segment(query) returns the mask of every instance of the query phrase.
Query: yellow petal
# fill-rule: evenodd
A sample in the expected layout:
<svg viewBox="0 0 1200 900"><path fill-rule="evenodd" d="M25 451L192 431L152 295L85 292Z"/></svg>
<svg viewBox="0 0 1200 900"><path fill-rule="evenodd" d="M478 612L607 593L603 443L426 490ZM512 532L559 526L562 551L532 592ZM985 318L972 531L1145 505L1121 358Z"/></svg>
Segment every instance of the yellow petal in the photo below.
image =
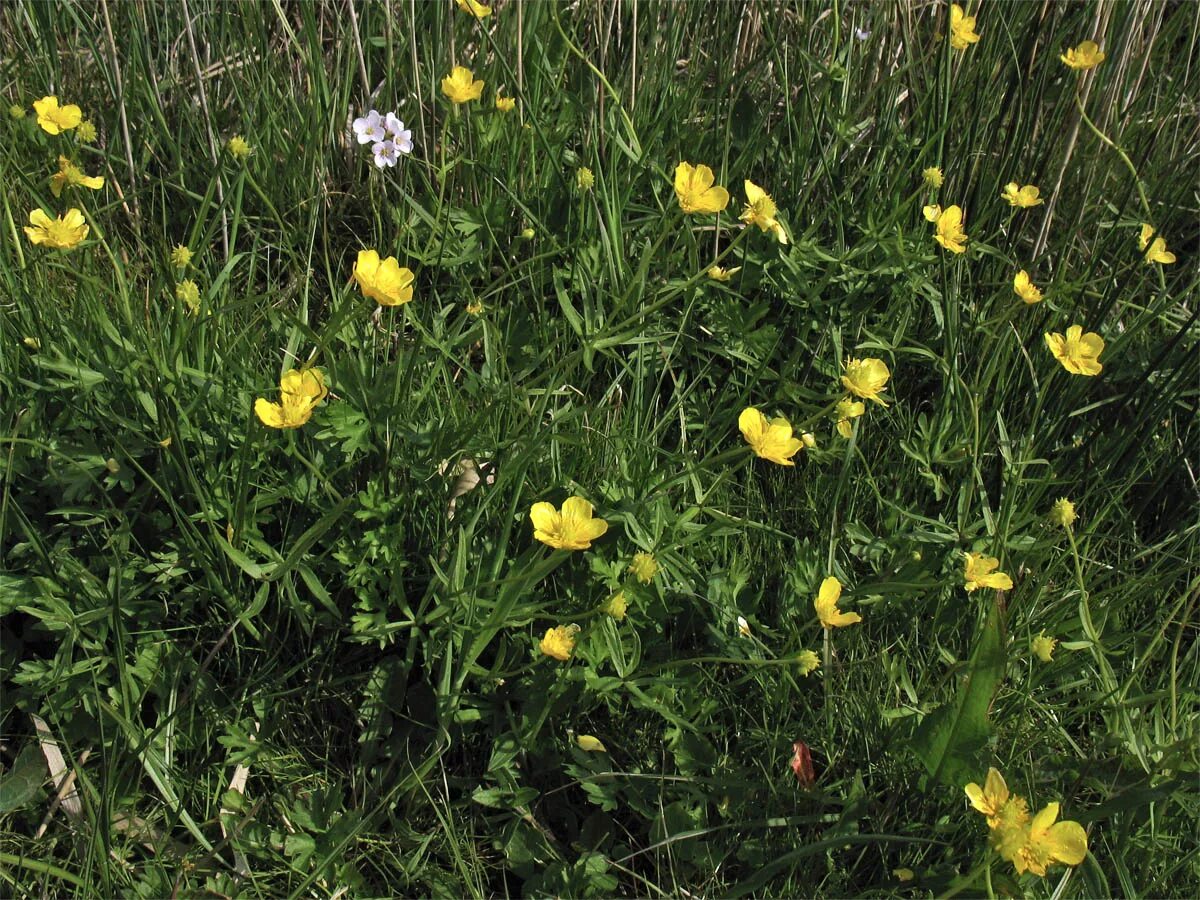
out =
<svg viewBox="0 0 1200 900"><path fill-rule="evenodd" d="M548 533L557 531L562 523L560 515L553 505L547 502L539 502L532 505L530 512L530 518L535 530Z"/></svg>
<svg viewBox="0 0 1200 900"><path fill-rule="evenodd" d="M608 753L605 745L598 739L591 735L585 735L581 734L576 737L576 742L580 749L586 752L595 752Z"/></svg>

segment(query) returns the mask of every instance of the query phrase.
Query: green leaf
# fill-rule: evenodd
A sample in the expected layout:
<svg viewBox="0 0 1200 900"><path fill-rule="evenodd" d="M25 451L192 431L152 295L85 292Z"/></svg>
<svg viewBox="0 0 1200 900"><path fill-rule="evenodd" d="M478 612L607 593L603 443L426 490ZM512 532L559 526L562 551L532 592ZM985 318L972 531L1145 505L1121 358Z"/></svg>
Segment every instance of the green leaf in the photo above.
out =
<svg viewBox="0 0 1200 900"><path fill-rule="evenodd" d="M37 795L47 776L46 765L37 742L31 740L21 751L11 769L0 778L0 813L5 813L22 807Z"/></svg>
<svg viewBox="0 0 1200 900"><path fill-rule="evenodd" d="M912 739L913 746L933 781L959 787L977 775L976 755L991 734L987 714L993 698L1004 678L1005 662L998 608L994 603L976 638L974 651L969 662L966 677L953 701L940 707L921 722Z"/></svg>

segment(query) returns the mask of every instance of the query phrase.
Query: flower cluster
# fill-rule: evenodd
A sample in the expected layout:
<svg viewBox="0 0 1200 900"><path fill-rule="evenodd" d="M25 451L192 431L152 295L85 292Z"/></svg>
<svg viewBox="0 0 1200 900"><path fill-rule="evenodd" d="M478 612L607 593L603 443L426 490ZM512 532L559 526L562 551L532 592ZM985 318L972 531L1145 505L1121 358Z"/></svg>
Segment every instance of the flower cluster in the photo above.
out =
<svg viewBox="0 0 1200 900"><path fill-rule="evenodd" d="M392 167L396 165L401 154L411 154L413 149L412 133L394 112L380 113L372 108L366 115L355 119L352 124L352 129L359 144L364 145L370 143L375 165L379 168Z"/></svg>
<svg viewBox="0 0 1200 900"><path fill-rule="evenodd" d="M1087 834L1076 821L1057 821L1060 805L1056 802L1049 804L1031 818L1027 802L1024 798L1010 792L1001 773L990 767L983 786L973 783L966 785L965 792L973 808L987 817L991 845L1002 857L1013 864L1018 875L1027 871L1044 878L1049 867L1057 862L1077 866L1087 854Z"/></svg>
<svg viewBox="0 0 1200 900"><path fill-rule="evenodd" d="M28 213L29 225L23 228L31 244L61 250L71 250L86 238L90 229L81 210L72 206L63 214L53 218L41 208L32 210ZM61 105L56 95L47 95L33 103L38 126L51 135L61 135L84 124L80 107L74 104ZM60 154L58 158L58 171L50 176L49 181L52 195L58 199L66 188L79 187L95 191L102 189L105 182L102 176L88 176L66 156Z"/></svg>

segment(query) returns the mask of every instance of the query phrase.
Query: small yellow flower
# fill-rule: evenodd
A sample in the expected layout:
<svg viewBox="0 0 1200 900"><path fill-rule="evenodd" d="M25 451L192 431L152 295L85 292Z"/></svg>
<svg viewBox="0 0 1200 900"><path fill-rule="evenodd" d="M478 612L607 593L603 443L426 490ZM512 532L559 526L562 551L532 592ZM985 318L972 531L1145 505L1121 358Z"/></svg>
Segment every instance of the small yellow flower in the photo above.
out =
<svg viewBox="0 0 1200 900"><path fill-rule="evenodd" d="M588 549L593 541L605 534L609 524L601 518L593 518L593 505L579 496L571 496L564 501L560 513L551 503L539 502L532 505L530 512L530 519L534 527L534 538L555 549L576 550Z"/></svg>
<svg viewBox="0 0 1200 900"><path fill-rule="evenodd" d="M838 610L837 604L842 592L842 586L837 578L833 576L829 576L822 581L818 594L814 601L814 608L823 627L827 628L842 627L861 622L862 618L857 612L843 613Z"/></svg>
<svg viewBox="0 0 1200 900"><path fill-rule="evenodd" d="M706 269L706 273L709 279L720 282L729 282L735 274L741 271L742 267L733 267L727 269L715 264Z"/></svg>
<svg viewBox="0 0 1200 900"><path fill-rule="evenodd" d="M194 315L198 312L200 304L200 293L197 284L192 279L186 279L179 282L175 288L175 295L178 300L184 303L190 314Z"/></svg>
<svg viewBox="0 0 1200 900"><path fill-rule="evenodd" d="M965 567L964 571L965 587L968 593L980 588L991 588L1003 590L1010 590L1014 586L1011 578L1005 573L998 571L999 562L998 558L988 557L978 553L969 552L964 554Z"/></svg>
<svg viewBox="0 0 1200 900"><path fill-rule="evenodd" d="M1151 237L1156 232L1150 224L1142 223L1139 239L1139 249L1145 251L1145 260L1147 264L1157 263L1164 264L1173 264L1177 257L1166 249L1166 241L1160 236L1155 236L1152 242Z"/></svg>
<svg viewBox="0 0 1200 900"><path fill-rule="evenodd" d="M482 302L476 299L469 302L466 306L466 312L471 316L476 317L482 314L484 310L484 307Z"/></svg>
<svg viewBox="0 0 1200 900"><path fill-rule="evenodd" d="M999 820L1000 812L1003 806L1009 801L1010 793L1002 774L992 766L988 772L982 789L976 782L965 785L965 792L973 808L987 817L989 827L994 827Z"/></svg>
<svg viewBox="0 0 1200 900"><path fill-rule="evenodd" d="M171 263L177 268L185 268L190 264L193 257L192 251L185 245L179 244L173 248L170 255Z"/></svg>
<svg viewBox="0 0 1200 900"><path fill-rule="evenodd" d="M24 107L14 104L9 106L9 113L11 119L18 120L24 118L26 114Z"/></svg>
<svg viewBox="0 0 1200 900"><path fill-rule="evenodd" d="M660 570L660 565L652 553L638 551L633 557L627 571L633 574L638 581L643 584L650 584Z"/></svg>
<svg viewBox="0 0 1200 900"><path fill-rule="evenodd" d="M715 177L713 171L706 165L693 166L685 160L677 165L674 176L674 187L681 209L688 214L705 214L718 213L725 209L730 199L728 191L723 187L714 185Z"/></svg>
<svg viewBox="0 0 1200 900"><path fill-rule="evenodd" d="M1087 853L1087 834L1080 824L1073 821L1056 822L1060 806L1058 802L1049 804L1035 815L1029 825L1024 844L1012 860L1018 874L1028 871L1041 877L1045 877L1048 867L1056 862L1076 865L1083 861Z"/></svg>
<svg viewBox="0 0 1200 900"><path fill-rule="evenodd" d="M559 626L548 629L539 644L539 648L544 655L566 662L571 656L575 646L575 635L581 630L578 625L571 624L566 626Z"/></svg>
<svg viewBox="0 0 1200 900"><path fill-rule="evenodd" d="M28 336L23 338L22 342L25 346L34 351L40 350L41 344L39 338Z"/></svg>
<svg viewBox="0 0 1200 900"><path fill-rule="evenodd" d="M77 185L93 190L100 190L104 184L104 178L100 176L87 176L64 156L58 157L59 171L50 177L50 183L52 194L56 197L60 196L64 187Z"/></svg>
<svg viewBox="0 0 1200 900"><path fill-rule="evenodd" d="M796 660L802 676L806 676L817 670L820 665L820 659L817 653L810 649L804 649L797 655Z"/></svg>
<svg viewBox="0 0 1200 900"><path fill-rule="evenodd" d="M1054 356L1069 373L1093 377L1101 372L1102 366L1098 358L1105 346L1104 340L1097 334L1092 332L1084 333L1081 325L1073 325L1068 328L1065 335L1057 333L1044 333L1044 339L1047 346Z"/></svg>
<svg viewBox="0 0 1200 900"><path fill-rule="evenodd" d="M578 747L585 752L593 752L608 753L605 745L597 738L591 735L585 735L581 734L576 737L576 742Z"/></svg>
<svg viewBox="0 0 1200 900"><path fill-rule="evenodd" d="M897 868L892 870L892 874L899 882L909 882L915 879L915 874L913 870L908 868Z"/></svg>
<svg viewBox="0 0 1200 900"><path fill-rule="evenodd" d="M406 267L400 267L395 257L390 256L381 260L377 250L359 250L353 270L353 276L360 288L364 297L375 299L381 306L400 306L413 300L413 285L415 278L413 272Z"/></svg>
<svg viewBox="0 0 1200 900"><path fill-rule="evenodd" d="M1037 303L1043 300L1043 295L1040 289L1035 286L1030 279L1028 273L1024 270L1020 270L1014 278L1013 283L1014 292L1027 304L1032 304Z"/></svg>
<svg viewBox="0 0 1200 900"><path fill-rule="evenodd" d="M77 132L77 136L80 141L86 143L91 143L95 141L97 136L97 130L95 125L89 120L85 120L80 123Z"/></svg>
<svg viewBox="0 0 1200 900"><path fill-rule="evenodd" d="M817 445L817 442L814 434L810 432L805 432L801 434L801 440L805 447L809 449L815 449Z"/></svg>
<svg viewBox="0 0 1200 900"><path fill-rule="evenodd" d="M249 157L253 151L247 141L239 135L235 135L228 140L227 147L231 155L238 161L243 161Z"/></svg>
<svg viewBox="0 0 1200 900"><path fill-rule="evenodd" d="M1067 50L1065 54L1060 56L1060 60L1072 69L1085 70L1093 68L1101 63L1105 58L1105 54L1094 41L1086 40L1075 47Z"/></svg>
<svg viewBox="0 0 1200 900"><path fill-rule="evenodd" d="M315 407L324 400L328 393L321 370L314 368L288 370L280 379L280 402L276 403L258 397L253 408L261 422L268 427L279 429L292 429L301 427L309 420Z"/></svg>
<svg viewBox="0 0 1200 900"><path fill-rule="evenodd" d="M472 100L480 99L484 85L483 80L475 80L471 71L465 67L455 65L449 75L442 79L441 86L443 94L455 104L462 104Z"/></svg>
<svg viewBox="0 0 1200 900"><path fill-rule="evenodd" d="M844 438L849 439L853 432L852 419L863 416L865 412L865 404L859 401L853 401L847 398L838 402L835 410L836 428L839 434Z"/></svg>
<svg viewBox="0 0 1200 900"><path fill-rule="evenodd" d="M1073 502L1066 498L1059 498L1053 505L1051 510L1050 517L1051 522L1059 527L1068 528L1072 526L1077 517Z"/></svg>
<svg viewBox="0 0 1200 900"><path fill-rule="evenodd" d="M78 126L82 120L82 114L79 106L72 104L60 106L57 96L49 95L33 102L33 107L37 114L37 123L45 131L50 134L55 135Z"/></svg>
<svg viewBox="0 0 1200 900"><path fill-rule="evenodd" d="M1045 635L1043 631L1031 641L1031 650L1043 663L1050 663L1057 641L1055 638Z"/></svg>
<svg viewBox="0 0 1200 900"><path fill-rule="evenodd" d="M80 210L72 207L63 216L52 219L41 209L32 210L29 215L30 226L25 226L24 230L33 245L42 245L56 249L71 249L84 240L90 231Z"/></svg>
<svg viewBox="0 0 1200 900"><path fill-rule="evenodd" d="M740 217L741 222L759 227L763 232L772 232L780 244L788 244L788 236L782 224L776 218L777 210L775 202L764 190L747 179L743 182L747 199L747 203Z"/></svg>
<svg viewBox="0 0 1200 900"><path fill-rule="evenodd" d="M845 365L845 372L841 377L841 382L848 391L858 397L872 401L886 407L887 403L879 396L890 377L890 372L884 361L874 358L862 359L848 358Z"/></svg>
<svg viewBox="0 0 1200 900"><path fill-rule="evenodd" d="M935 190L940 189L944 182L944 176L942 170L937 166L925 168L922 173L922 178L925 185Z"/></svg>
<svg viewBox="0 0 1200 900"><path fill-rule="evenodd" d="M953 205L943 210L936 205L924 209L925 217L929 220L932 212L935 228L935 239L942 247L955 253L964 253L967 236L964 229L964 221L963 212L958 205Z"/></svg>
<svg viewBox="0 0 1200 900"><path fill-rule="evenodd" d="M594 185L595 181L594 174L590 168L586 167L580 167L576 173L576 180L577 188L582 192L590 191Z"/></svg>
<svg viewBox="0 0 1200 900"><path fill-rule="evenodd" d="M489 16L493 13L491 7L480 3L475 0L455 0L459 9L481 19Z"/></svg>
<svg viewBox="0 0 1200 900"><path fill-rule="evenodd" d="M1001 195L1011 206L1019 208L1028 208L1043 204L1043 200L1039 198L1039 190L1036 186L1030 185L1021 186L1016 182L1009 182L1003 187Z"/></svg>
<svg viewBox="0 0 1200 900"><path fill-rule="evenodd" d="M516 99L512 97L506 97L502 96L501 92L497 90L495 101L495 108L499 111L505 113L513 111L516 105Z"/></svg>
<svg viewBox="0 0 1200 900"><path fill-rule="evenodd" d="M619 591L614 594L600 607L601 611L618 621L624 620L628 607L628 601L624 591Z"/></svg>
<svg viewBox="0 0 1200 900"><path fill-rule="evenodd" d="M172 444L172 436L168 436L163 439L156 442L159 447L165 449L169 448Z"/></svg>
<svg viewBox="0 0 1200 900"><path fill-rule="evenodd" d="M976 21L975 16L966 16L963 9L957 4L951 4L951 31L950 42L953 49L964 50L971 44L977 43L981 37L974 31Z"/></svg>
<svg viewBox="0 0 1200 900"><path fill-rule="evenodd" d="M791 458L804 447L803 442L794 437L792 427L786 418L778 417L769 421L759 410L748 406L739 416L739 428L743 436L757 456L780 465L795 466Z"/></svg>
<svg viewBox="0 0 1200 900"><path fill-rule="evenodd" d="M520 237L525 240L532 240L535 238L536 234L535 230L531 227L525 227L520 233Z"/></svg>

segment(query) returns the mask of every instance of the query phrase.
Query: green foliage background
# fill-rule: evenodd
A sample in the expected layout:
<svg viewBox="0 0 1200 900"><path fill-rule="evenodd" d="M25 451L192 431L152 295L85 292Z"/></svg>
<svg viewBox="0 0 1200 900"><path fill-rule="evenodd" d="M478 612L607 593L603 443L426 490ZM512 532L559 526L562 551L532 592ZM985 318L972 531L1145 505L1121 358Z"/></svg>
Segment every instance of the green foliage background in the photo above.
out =
<svg viewBox="0 0 1200 900"><path fill-rule="evenodd" d="M1197 895L1197 514L1197 19L1194 5L1169 3L983 4L977 46L951 52L944 4L503 2L481 23L447 3L14 3L0 7L0 94L28 114L1 122L0 413L3 429L0 721L0 877L10 895L232 895L827 896L1009 892L1066 896ZM994 764L1036 808L1055 800L1089 831L1090 858L1041 882L986 863L986 829L961 792ZM334 395L300 431L269 432L252 417L253 398L274 395L280 373L308 360L324 369ZM555 553L532 540L528 507L578 493L593 501L611 530L588 553ZM874 405L845 442L828 419L846 356L879 356L892 368L887 410ZM816 432L818 445L787 470L749 456L735 422L749 404ZM349 281L357 250L394 254L417 273L415 302L378 317ZM415 131L416 152L382 176L347 131L367 107L396 110ZM701 274L735 239L744 177L773 194L794 243L746 232L724 261L743 269L725 285ZM680 159L711 165L735 199L722 217L682 217L669 178ZM32 247L20 231L30 209L85 208L90 240L67 254ZM931 241L920 170L934 164L947 175L937 200L965 208L969 251L953 258ZM1074 323L1106 337L1100 378L1069 376L1043 347L1042 334ZM81 812L46 814L54 791L36 752L34 714L44 720L76 774ZM41 132L28 106L50 92L81 105L100 131L94 145ZM832 573L864 621L823 641L811 598ZM103 192L52 199L47 181L63 151L108 182ZM962 551L999 556L1014 591L963 592ZM189 245L204 310L192 318L175 302L171 246ZM452 111L438 82L458 62L486 81L483 102ZM569 665L537 653L544 629L573 621L584 629ZM1090 76L1068 71L1057 55L1087 37L1101 40L1109 58ZM1173 267L1145 266L1136 233L1148 216L1180 259ZM1008 180L1040 185L1046 205L1013 211L998 195ZM818 781L805 791L788 766L795 739L812 747ZM663 571L645 588L624 571L635 550L653 551ZM1016 269L1027 268L1048 299L1026 308L1010 288ZM1080 511L1072 537L1045 518L1060 495ZM803 678L791 660L804 647L830 653L819 672ZM1063 641L1047 666L1027 649L1041 630ZM596 612L622 586L631 608L621 623ZM459 473L474 464L484 479L449 507ZM243 165L223 148L238 133L255 149ZM609 753L583 754L572 735L597 735ZM520 105L506 116L491 105L499 86ZM249 769L244 794L227 790L237 765ZM595 171L593 191L575 187L580 165Z"/></svg>

